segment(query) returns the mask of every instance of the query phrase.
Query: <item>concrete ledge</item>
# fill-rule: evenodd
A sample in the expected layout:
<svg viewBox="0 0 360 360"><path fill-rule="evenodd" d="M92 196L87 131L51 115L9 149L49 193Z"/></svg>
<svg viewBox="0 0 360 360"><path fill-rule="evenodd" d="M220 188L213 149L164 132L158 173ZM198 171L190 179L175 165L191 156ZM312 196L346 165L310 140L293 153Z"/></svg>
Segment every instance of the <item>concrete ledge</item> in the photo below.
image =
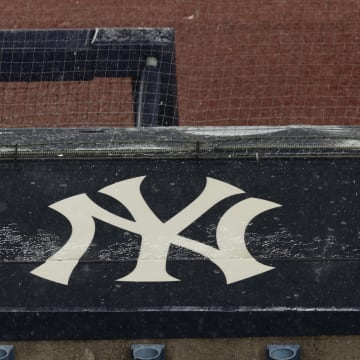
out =
<svg viewBox="0 0 360 360"><path fill-rule="evenodd" d="M211 360L242 359L261 360L265 359L266 345L272 343L294 343L301 344L302 360L335 360L339 359L348 360L358 359L360 352L360 336L341 336L337 337L314 337L280 338L275 337L263 338L214 339L166 339L162 340L156 339L156 343L162 343L166 345L166 360L181 360L185 359L200 360L206 359ZM17 360L56 360L61 359L94 360L98 359L105 360L131 360L130 345L134 343L151 343L155 340L146 339L146 340L81 341L41 341L15 342L15 356Z"/></svg>

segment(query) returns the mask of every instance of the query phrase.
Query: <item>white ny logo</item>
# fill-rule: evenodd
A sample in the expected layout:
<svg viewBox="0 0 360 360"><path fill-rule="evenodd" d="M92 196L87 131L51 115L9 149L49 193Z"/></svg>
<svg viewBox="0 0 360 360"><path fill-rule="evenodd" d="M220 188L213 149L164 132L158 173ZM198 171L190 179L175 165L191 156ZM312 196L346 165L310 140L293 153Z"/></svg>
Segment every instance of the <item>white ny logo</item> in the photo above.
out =
<svg viewBox="0 0 360 360"><path fill-rule="evenodd" d="M129 220L113 214L94 203L86 194L76 195L53 204L49 207L65 216L72 225L72 234L67 243L43 264L35 269L31 273L42 278L62 284L67 285L70 277L76 266L91 244L95 233L95 219L99 220L125 230L138 234L142 237L140 252L135 269L131 273L116 281L141 282L166 282L179 280L168 274L166 270L167 256L171 244L186 248L206 257L220 268L224 274L228 285L273 269L256 261L248 251L244 240L246 227L253 218L263 212L281 206L272 202L255 198L249 198L239 202L226 211L219 221L216 233L218 249L179 235L183 230L220 201L231 196L244 193L242 190L226 183L212 178L207 178L206 186L200 195L191 203L169 220L165 222L160 221L147 204L141 195L140 186L145 177L137 177L113 184L104 188L98 192L111 196L124 205L132 215L135 221Z"/></svg>

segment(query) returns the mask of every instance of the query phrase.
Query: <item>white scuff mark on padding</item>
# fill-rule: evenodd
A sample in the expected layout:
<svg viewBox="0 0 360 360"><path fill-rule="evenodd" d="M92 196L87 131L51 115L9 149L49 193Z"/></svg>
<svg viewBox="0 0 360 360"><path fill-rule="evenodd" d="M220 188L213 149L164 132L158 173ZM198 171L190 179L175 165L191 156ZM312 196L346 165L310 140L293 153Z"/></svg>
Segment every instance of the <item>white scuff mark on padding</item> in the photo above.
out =
<svg viewBox="0 0 360 360"><path fill-rule="evenodd" d="M238 307L218 306L164 306L160 307L138 307L130 309L135 312L161 312L166 311L189 312L205 312L209 311L214 312L230 313L247 312L283 312L287 311L304 312L360 312L360 307L321 307L323 306L315 307L287 306L260 307L254 306L242 306ZM115 310L119 311L122 309L117 309ZM87 309L88 311L91 309Z"/></svg>
<svg viewBox="0 0 360 360"><path fill-rule="evenodd" d="M246 127L221 127L223 128L209 126L204 128L196 127L192 128L192 127L187 128L184 132L194 135L213 136L224 136L231 137L251 135L258 135L274 133L284 131L290 129L287 127L279 127L275 128L271 127L256 127L252 126Z"/></svg>
<svg viewBox="0 0 360 360"><path fill-rule="evenodd" d="M99 28L96 28L95 31L94 35L91 41L92 46L95 42L99 31Z"/></svg>
<svg viewBox="0 0 360 360"><path fill-rule="evenodd" d="M148 57L146 61L146 65L148 66L157 67L158 63L158 59L157 61L156 57Z"/></svg>
<svg viewBox="0 0 360 360"><path fill-rule="evenodd" d="M360 140L352 139L347 139L340 141L336 143L337 146L348 147L360 147Z"/></svg>

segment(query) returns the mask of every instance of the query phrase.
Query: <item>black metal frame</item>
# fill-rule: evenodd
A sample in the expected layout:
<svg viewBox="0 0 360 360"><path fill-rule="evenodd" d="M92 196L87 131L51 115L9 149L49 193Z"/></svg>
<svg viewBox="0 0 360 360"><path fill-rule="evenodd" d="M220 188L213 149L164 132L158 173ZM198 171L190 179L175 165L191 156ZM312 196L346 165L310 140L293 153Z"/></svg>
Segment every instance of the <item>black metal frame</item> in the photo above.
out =
<svg viewBox="0 0 360 360"><path fill-rule="evenodd" d="M97 77L131 77L133 84L134 114L136 126L169 126L178 125L176 73L174 37L174 30L169 28L99 28L95 29L73 30L0 30L0 81L78 81L91 80Z"/></svg>

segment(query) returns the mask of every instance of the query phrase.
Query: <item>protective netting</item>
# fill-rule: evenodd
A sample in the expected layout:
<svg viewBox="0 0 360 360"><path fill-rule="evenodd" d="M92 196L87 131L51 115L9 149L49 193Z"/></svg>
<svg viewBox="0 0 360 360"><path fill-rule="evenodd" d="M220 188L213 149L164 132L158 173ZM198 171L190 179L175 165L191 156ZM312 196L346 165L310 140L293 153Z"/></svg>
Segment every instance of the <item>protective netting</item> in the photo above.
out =
<svg viewBox="0 0 360 360"><path fill-rule="evenodd" d="M307 0L295 1L273 0L132 0L104 0L100 2L95 0L34 0L26 2L19 1L1 1L0 29L78 29L102 27L170 27L175 29L177 92L179 126L276 125L301 124L328 125L354 125L359 123L360 85L360 0ZM86 80L48 82L6 81L0 83L0 127L116 126L134 126L136 121L133 109L132 81L127 78L105 78Z"/></svg>

